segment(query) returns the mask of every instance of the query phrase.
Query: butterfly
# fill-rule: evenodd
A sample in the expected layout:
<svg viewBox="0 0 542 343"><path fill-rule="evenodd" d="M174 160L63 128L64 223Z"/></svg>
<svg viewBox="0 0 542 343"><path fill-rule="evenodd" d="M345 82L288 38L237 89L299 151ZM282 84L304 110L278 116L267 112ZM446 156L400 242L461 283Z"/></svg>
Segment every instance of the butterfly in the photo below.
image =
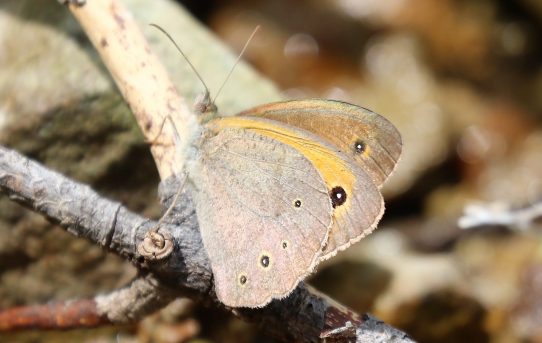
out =
<svg viewBox="0 0 542 343"><path fill-rule="evenodd" d="M384 211L384 204L380 189L397 164L402 148L401 136L395 127L382 116L358 106L339 101L312 99L277 102L255 107L232 117L220 117L212 119L203 125L196 155L189 163L188 173L203 241L210 260L215 282L215 290L219 300L231 307L262 307L273 299L287 296L318 264L350 246L374 230Z"/></svg>
<svg viewBox="0 0 542 343"><path fill-rule="evenodd" d="M206 93L196 106L200 121L194 140L191 144L193 153L186 154L186 170L188 182L193 197L204 246L209 257L214 278L216 295L225 305L233 307L263 307L272 300L285 297L322 262L361 239L374 230L384 211L384 204L380 189L385 181L394 170L402 150L402 142L400 134L393 124L375 112L346 102L318 99L283 101L258 106L230 117L217 117L215 103L209 99L209 91L199 74L167 32L153 24L169 38L187 61L206 88ZM238 58L236 64L254 35L255 29Z"/></svg>

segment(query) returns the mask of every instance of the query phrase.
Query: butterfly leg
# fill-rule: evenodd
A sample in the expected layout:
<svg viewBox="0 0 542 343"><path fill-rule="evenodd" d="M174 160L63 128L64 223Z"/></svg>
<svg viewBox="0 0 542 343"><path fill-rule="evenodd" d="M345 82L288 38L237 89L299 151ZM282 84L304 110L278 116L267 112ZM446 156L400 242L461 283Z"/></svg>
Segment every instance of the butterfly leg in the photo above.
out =
<svg viewBox="0 0 542 343"><path fill-rule="evenodd" d="M172 118L170 115L166 115L168 116L164 117L160 125L160 127L158 132L152 140L145 139L145 142L150 145L163 145L158 140L160 137L167 121L169 120L171 124L175 129L176 134L178 137L178 134Z"/></svg>
<svg viewBox="0 0 542 343"><path fill-rule="evenodd" d="M146 232L143 242L138 247L138 252L147 259L156 260L162 259L168 256L173 250L173 243L171 233L163 231L159 232L161 226L164 221L169 215L175 206L187 180L186 174L181 181L177 191L170 205L166 211L161 217L155 226Z"/></svg>

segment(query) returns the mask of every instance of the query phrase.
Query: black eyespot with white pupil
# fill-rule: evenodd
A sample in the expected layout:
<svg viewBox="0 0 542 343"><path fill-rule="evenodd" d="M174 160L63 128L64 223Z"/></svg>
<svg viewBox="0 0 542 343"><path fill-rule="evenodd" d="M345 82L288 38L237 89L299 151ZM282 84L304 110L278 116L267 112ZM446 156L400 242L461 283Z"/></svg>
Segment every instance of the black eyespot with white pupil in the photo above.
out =
<svg viewBox="0 0 542 343"><path fill-rule="evenodd" d="M335 208L342 205L346 202L347 196L346 192L345 191L342 187L338 186L333 188L330 192L330 196L332 203L333 208Z"/></svg>
<svg viewBox="0 0 542 343"><path fill-rule="evenodd" d="M367 147L365 142L361 140L357 140L354 144L354 149L357 154L360 154L365 152Z"/></svg>
<svg viewBox="0 0 542 343"><path fill-rule="evenodd" d="M264 255L263 255L260 260L261 265L265 268L267 268L269 266L270 262L270 260L268 256Z"/></svg>
<svg viewBox="0 0 542 343"><path fill-rule="evenodd" d="M294 205L296 208L300 208L302 204L301 200L298 199L294 201Z"/></svg>
<svg viewBox="0 0 542 343"><path fill-rule="evenodd" d="M243 285L247 282L247 277L245 275L241 275L239 279L240 284Z"/></svg>

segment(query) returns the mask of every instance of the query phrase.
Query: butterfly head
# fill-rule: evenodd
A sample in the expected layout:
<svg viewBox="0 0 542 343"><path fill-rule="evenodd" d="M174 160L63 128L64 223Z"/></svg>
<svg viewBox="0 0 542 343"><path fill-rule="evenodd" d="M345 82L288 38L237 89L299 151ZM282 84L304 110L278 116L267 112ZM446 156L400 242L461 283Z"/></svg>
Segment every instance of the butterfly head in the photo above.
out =
<svg viewBox="0 0 542 343"><path fill-rule="evenodd" d="M198 117L200 124L204 124L213 119L217 117L217 108L213 100L212 100L208 91L207 91L198 96L194 104L194 112Z"/></svg>

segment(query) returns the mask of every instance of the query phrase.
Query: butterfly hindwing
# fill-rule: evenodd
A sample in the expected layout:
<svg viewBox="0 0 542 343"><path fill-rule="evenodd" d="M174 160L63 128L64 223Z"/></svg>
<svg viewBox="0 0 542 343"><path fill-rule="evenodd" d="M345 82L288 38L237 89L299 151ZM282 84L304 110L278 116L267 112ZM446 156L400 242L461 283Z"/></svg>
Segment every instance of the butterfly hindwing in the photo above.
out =
<svg viewBox="0 0 542 343"><path fill-rule="evenodd" d="M215 287L218 298L228 306L255 307L266 305L272 298L283 297L290 293L300 280L311 272L326 241L332 219L332 206L325 183L318 171L306 157L290 146L258 132L235 127L225 127L215 130L209 130L208 135L202 142L192 178L195 190L196 209L204 245L209 256L215 280Z"/></svg>

